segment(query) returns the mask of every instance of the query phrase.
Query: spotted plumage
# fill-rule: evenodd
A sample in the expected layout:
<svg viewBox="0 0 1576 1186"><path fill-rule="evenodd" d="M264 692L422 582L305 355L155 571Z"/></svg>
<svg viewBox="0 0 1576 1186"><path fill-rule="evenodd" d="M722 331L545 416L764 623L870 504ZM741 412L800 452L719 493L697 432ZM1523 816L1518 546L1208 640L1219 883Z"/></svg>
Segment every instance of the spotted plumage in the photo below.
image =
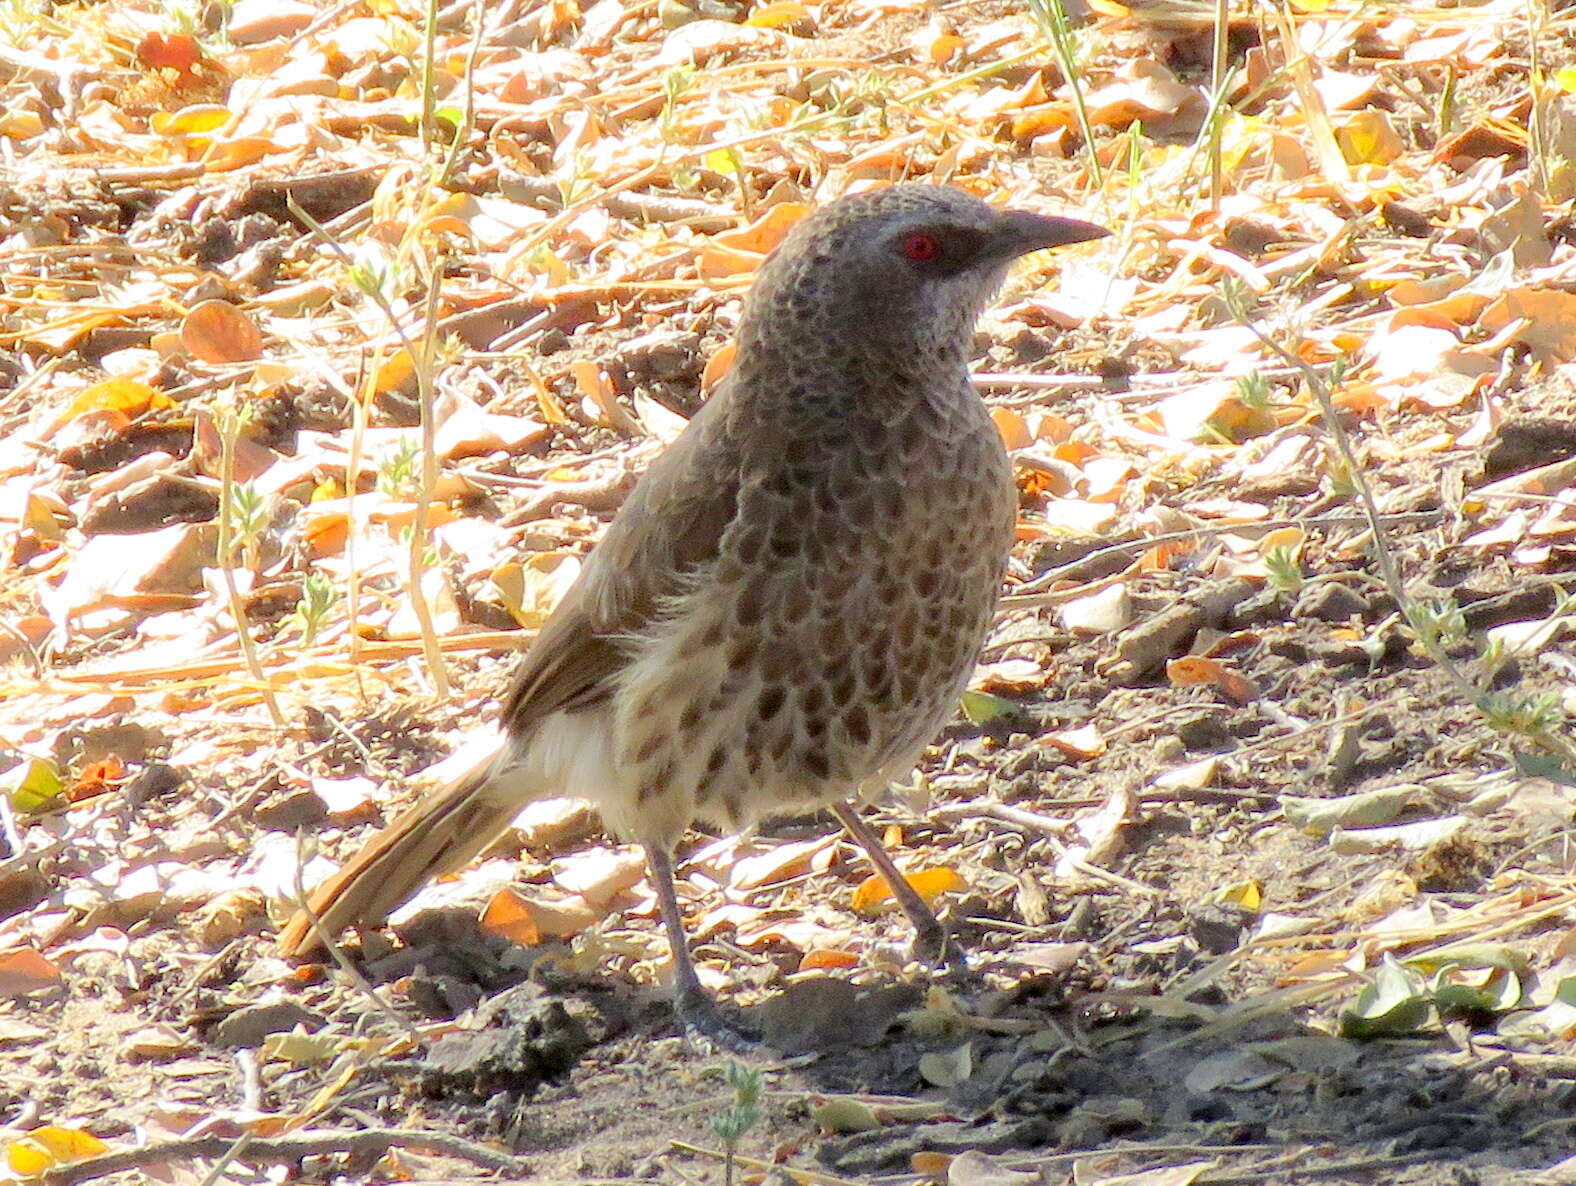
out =
<svg viewBox="0 0 1576 1186"><path fill-rule="evenodd" d="M846 802L864 788L902 775L953 711L990 620L1013 530L1015 492L1001 440L965 373L975 320L1017 254L1104 234L1088 224L995 209L955 189L906 184L836 201L802 221L764 265L747 301L731 375L636 486L570 591L524 657L502 711L508 739L497 758L422 802L383 832L313 899L328 931L379 918L430 876L470 860L532 799L567 793L595 800L610 827L646 846L661 893L671 849L693 821L738 829L763 816ZM663 905L679 963L681 1000L697 993L669 883ZM308 951L317 940L301 918L281 938L287 951Z"/></svg>

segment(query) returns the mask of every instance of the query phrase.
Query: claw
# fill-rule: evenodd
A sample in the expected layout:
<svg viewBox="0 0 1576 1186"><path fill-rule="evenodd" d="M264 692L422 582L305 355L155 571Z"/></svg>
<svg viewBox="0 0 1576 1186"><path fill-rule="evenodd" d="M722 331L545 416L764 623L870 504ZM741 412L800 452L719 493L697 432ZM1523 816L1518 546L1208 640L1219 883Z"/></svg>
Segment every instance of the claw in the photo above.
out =
<svg viewBox="0 0 1576 1186"><path fill-rule="evenodd" d="M712 1048L738 1055L758 1054L764 1050L759 1038L723 1018L713 998L703 991L680 992L675 998L674 1007L676 1016L688 1040L702 1049Z"/></svg>

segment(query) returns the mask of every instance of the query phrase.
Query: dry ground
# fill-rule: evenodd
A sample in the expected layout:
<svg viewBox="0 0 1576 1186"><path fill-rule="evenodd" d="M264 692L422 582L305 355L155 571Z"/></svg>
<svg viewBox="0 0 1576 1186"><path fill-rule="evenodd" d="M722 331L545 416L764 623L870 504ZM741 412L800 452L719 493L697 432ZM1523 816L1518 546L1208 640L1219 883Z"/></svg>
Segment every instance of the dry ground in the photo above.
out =
<svg viewBox="0 0 1576 1186"><path fill-rule="evenodd" d="M473 114L444 176L417 135L421 15L392 4L167 8L116 1L0 12L0 544L0 766L9 766L0 867L0 1115L15 1170L65 1184L118 1169L68 1155L164 1146L121 1177L201 1182L227 1149L223 1178L721 1182L726 1059L673 1032L650 893L597 823L568 808L532 821L478 870L347 950L386 1005L335 967L291 969L270 948L297 882L341 858L494 708L509 663L653 450L697 404L752 267L796 202L907 175L1107 220L1113 240L1027 267L980 330L977 368L1018 467L1024 518L1009 594L969 703L897 803L873 807L905 865L937 873L976 976L945 985L905 959L902 917L865 905L861 859L821 815L775 822L739 847L696 834L683 872L706 973L767 1037L759 1120L738 1139L741 1181L1004 1183L1547 1183L1572 1181L1576 998L1568 711L1576 663L1563 629L1576 449L1571 17L1541 4L1233 11L1221 201L1209 197L1209 13L1170 5L1072 14L1100 177L1083 146L1072 88L1029 13L1007 4L515 4L487 14L478 41L465 4L439 20L439 106ZM420 343L429 307L441 328L429 361L442 420L428 589L448 695L411 613L407 538L421 462L394 434L420 421L420 393L401 343ZM1356 485L1314 395L1328 382L1404 589L1387 587ZM1420 605L1441 628L1434 657L1400 619ZM236 639L236 599L259 654L252 670ZM1310 799L1341 810L1335 823L1308 822Z"/></svg>

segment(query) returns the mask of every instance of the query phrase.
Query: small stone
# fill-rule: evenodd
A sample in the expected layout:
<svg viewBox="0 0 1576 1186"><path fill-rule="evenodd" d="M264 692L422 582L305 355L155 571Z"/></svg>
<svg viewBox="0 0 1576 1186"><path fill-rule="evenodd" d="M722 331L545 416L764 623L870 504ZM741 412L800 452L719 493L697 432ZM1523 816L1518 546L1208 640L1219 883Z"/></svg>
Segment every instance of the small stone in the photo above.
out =
<svg viewBox="0 0 1576 1186"><path fill-rule="evenodd" d="M1309 618L1329 622L1346 622L1353 618L1362 618L1369 605L1362 597L1346 585L1330 581L1322 581L1305 587L1298 599L1292 615L1297 618Z"/></svg>
<svg viewBox="0 0 1576 1186"><path fill-rule="evenodd" d="M1220 748L1228 744L1233 738L1226 723L1217 712L1211 712L1182 721L1176 728L1176 734L1189 751Z"/></svg>
<svg viewBox="0 0 1576 1186"><path fill-rule="evenodd" d="M294 788L256 808L254 815L255 822L268 830L294 832L300 827L313 825L321 822L327 818L328 808L322 799L310 788Z"/></svg>
<svg viewBox="0 0 1576 1186"><path fill-rule="evenodd" d="M286 1032L300 1025L313 1032L327 1024L323 1016L293 1001L279 1001L274 1003L251 1006L238 1010L215 1026L211 1038L214 1045L224 1049L256 1048L271 1034Z"/></svg>

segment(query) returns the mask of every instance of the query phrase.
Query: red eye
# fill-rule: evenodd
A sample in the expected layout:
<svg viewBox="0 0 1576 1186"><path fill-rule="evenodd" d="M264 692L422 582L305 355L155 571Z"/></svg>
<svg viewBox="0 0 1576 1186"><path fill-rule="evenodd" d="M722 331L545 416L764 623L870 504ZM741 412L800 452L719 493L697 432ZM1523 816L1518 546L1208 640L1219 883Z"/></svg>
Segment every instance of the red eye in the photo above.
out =
<svg viewBox="0 0 1576 1186"><path fill-rule="evenodd" d="M933 235L925 232L915 232L907 235L900 241L900 250L904 257L914 262L921 263L932 261L939 257L942 250L940 241Z"/></svg>

